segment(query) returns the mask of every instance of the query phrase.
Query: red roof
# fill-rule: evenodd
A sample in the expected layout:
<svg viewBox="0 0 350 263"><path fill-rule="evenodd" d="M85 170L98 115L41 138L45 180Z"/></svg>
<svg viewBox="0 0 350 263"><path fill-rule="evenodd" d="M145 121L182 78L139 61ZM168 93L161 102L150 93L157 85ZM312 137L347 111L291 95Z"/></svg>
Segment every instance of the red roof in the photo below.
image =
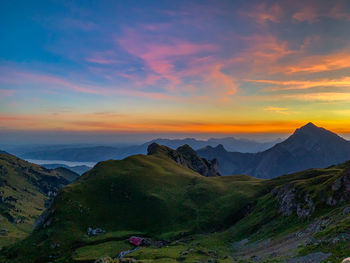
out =
<svg viewBox="0 0 350 263"><path fill-rule="evenodd" d="M136 246L140 246L142 244L143 240L143 238L134 236L133 236L129 238L129 243L130 243Z"/></svg>

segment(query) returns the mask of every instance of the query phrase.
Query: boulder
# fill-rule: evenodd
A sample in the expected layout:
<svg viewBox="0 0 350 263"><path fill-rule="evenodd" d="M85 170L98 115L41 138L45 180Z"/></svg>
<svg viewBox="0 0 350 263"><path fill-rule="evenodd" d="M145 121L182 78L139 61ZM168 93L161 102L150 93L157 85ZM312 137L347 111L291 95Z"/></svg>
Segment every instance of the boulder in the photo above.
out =
<svg viewBox="0 0 350 263"><path fill-rule="evenodd" d="M350 214L350 207L346 207L344 208L342 213L344 214L342 215Z"/></svg>
<svg viewBox="0 0 350 263"><path fill-rule="evenodd" d="M90 236L95 236L102 235L102 234L106 233L106 231L100 228L93 229L92 227L88 227L87 231L87 235Z"/></svg>

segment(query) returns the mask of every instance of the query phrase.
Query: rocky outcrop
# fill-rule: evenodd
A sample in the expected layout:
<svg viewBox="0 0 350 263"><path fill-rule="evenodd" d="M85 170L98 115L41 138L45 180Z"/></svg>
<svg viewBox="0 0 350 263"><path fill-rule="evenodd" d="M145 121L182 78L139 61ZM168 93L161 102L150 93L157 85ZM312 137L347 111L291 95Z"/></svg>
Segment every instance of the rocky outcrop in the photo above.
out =
<svg viewBox="0 0 350 263"><path fill-rule="evenodd" d="M279 212L284 216L290 216L295 212L299 218L307 218L311 216L315 209L315 205L309 194L301 191L293 184L295 183L290 183L274 189L272 193L279 205Z"/></svg>
<svg viewBox="0 0 350 263"><path fill-rule="evenodd" d="M149 145L147 149L147 154L150 155L158 155L165 156L171 159L185 167L190 168L182 155L175 150L163 145L158 145L157 143L153 143Z"/></svg>
<svg viewBox="0 0 350 263"><path fill-rule="evenodd" d="M187 144L180 147L174 150L166 146L160 145L156 143L151 143L148 147L147 151L149 155L164 155L172 159L176 162L182 165L195 171L204 176L209 177L220 176L219 169L219 165L217 159L214 159L210 161L206 160L208 159L201 158L197 155L196 151L195 151Z"/></svg>
<svg viewBox="0 0 350 263"><path fill-rule="evenodd" d="M219 165L217 159L214 159L210 161L206 160L208 159L200 158L197 154L189 145L186 144L176 149L178 150L175 150L182 155L186 163L187 167L188 167L207 177L219 176Z"/></svg>
<svg viewBox="0 0 350 263"><path fill-rule="evenodd" d="M350 200L350 167L345 170L343 174L334 181L331 187L331 194L327 199L326 204L332 206L333 206L344 203L346 201ZM350 162L348 162L344 165L350 165Z"/></svg>

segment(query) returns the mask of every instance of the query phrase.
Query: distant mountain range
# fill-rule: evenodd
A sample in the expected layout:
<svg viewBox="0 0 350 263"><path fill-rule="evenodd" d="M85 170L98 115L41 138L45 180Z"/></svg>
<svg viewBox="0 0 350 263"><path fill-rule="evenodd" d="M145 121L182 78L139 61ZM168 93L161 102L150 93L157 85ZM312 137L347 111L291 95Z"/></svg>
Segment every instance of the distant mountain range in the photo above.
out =
<svg viewBox="0 0 350 263"><path fill-rule="evenodd" d="M200 156L209 159L218 158L221 173L225 175L234 174L245 174L260 178L272 178L280 175L299 171L310 168L316 168L325 167L334 164L341 163L350 159L350 142L346 140L334 133L323 128L318 127L311 123L308 124L296 130L289 138L267 150L257 153L250 153L230 152L225 149L223 145L219 145L215 147L209 146L197 151Z"/></svg>
<svg viewBox="0 0 350 263"><path fill-rule="evenodd" d="M229 137L225 138L212 138L208 140L197 140L192 138L182 139L156 139L145 143L141 145L137 145L121 147L102 146L76 147L66 147L51 148L43 150L40 147L39 150L22 153L18 153L20 157L27 159L54 160L59 160L81 162L97 162L112 159L122 159L128 156L136 154L146 154L148 146L153 143L166 146L175 149L186 144L196 150L205 147L209 145L214 147L220 144L224 145L226 149L233 151L248 152L252 153L266 150L282 140L280 139L269 142L263 142L265 143L244 139L237 139L233 137Z"/></svg>
<svg viewBox="0 0 350 263"><path fill-rule="evenodd" d="M209 160L214 159L218 160L221 175L240 174L245 174L260 178L272 178L283 174L295 172L310 168L317 168L339 163L343 162L350 159L350 142L331 132L322 128L318 127L311 123L308 124L298 129L288 138L284 141L279 140L272 142L264 143L243 139L236 139L232 137L224 138L220 139L212 138L208 140L197 140L192 138L171 140L173 139L156 139L141 145L119 147L101 146L82 146L74 148L50 148L46 150L39 150L25 153L19 156L28 159L55 160L59 160L81 162L97 162L112 159L122 159L134 154L146 154L148 146L154 143L176 149L184 145L187 145L197 151L199 156ZM71 168L60 165L52 168L63 167L70 169L80 174L88 169L84 167Z"/></svg>
<svg viewBox="0 0 350 263"><path fill-rule="evenodd" d="M48 169L53 169L64 168L74 172L80 175L81 175L91 169L91 167L84 165L73 166L69 166L64 164L44 164L40 166L47 168Z"/></svg>

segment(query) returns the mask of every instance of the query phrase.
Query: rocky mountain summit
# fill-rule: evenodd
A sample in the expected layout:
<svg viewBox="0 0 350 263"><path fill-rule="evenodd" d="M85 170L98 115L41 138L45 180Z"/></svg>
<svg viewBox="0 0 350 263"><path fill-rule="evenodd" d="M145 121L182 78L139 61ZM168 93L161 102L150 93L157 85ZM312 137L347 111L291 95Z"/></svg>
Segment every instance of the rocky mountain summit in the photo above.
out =
<svg viewBox="0 0 350 263"><path fill-rule="evenodd" d="M221 145L214 147L207 147L197 151L199 156L205 158L217 158L220 164L220 170L223 175L236 174L247 174L259 178L273 178L285 174L300 171L311 168L319 168L341 163L350 159L350 142L332 132L317 126L312 123L309 123L298 129L288 138L284 141L275 145L269 149L259 153L249 153L229 152Z"/></svg>
<svg viewBox="0 0 350 263"><path fill-rule="evenodd" d="M176 162L182 165L195 171L204 176L209 177L220 176L219 169L219 165L217 159L215 159L208 161L207 159L199 157L195 150L193 150L190 146L186 144L174 150L166 146L162 146L156 143L151 143L148 147L147 151L149 155L164 154L172 159Z"/></svg>

